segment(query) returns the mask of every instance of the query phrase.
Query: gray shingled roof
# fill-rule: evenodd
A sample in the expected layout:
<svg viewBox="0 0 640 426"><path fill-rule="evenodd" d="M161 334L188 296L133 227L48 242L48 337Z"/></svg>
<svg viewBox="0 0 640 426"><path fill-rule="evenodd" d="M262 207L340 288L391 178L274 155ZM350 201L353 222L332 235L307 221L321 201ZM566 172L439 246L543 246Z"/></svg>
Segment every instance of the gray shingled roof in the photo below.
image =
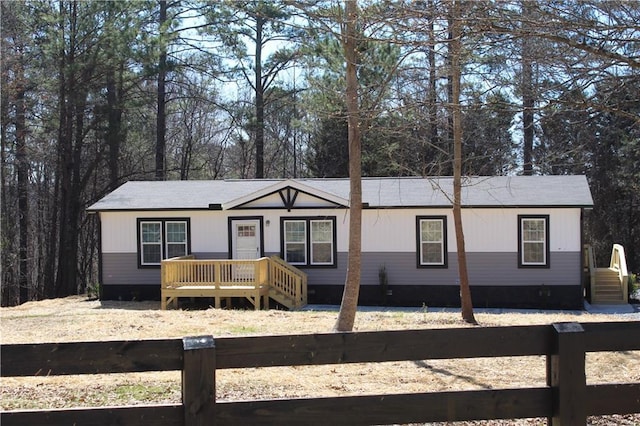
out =
<svg viewBox="0 0 640 426"><path fill-rule="evenodd" d="M164 181L131 181L124 184L91 206L88 211L134 210L208 209L211 204L222 205L284 181L265 179L257 180ZM463 190L463 207L535 207L539 206L560 207L591 207L593 202L585 176L502 176L465 178ZM422 178L406 177L402 178L362 178L363 202L372 207L450 207L453 190L451 177ZM295 179L289 182L294 188L296 183L349 200L349 179Z"/></svg>

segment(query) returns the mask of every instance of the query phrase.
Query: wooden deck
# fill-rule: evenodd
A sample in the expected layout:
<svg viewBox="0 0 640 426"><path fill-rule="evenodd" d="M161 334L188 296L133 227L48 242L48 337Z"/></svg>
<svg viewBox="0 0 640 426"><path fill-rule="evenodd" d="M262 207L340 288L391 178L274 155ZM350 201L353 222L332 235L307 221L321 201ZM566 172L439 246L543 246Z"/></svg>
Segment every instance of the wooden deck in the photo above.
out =
<svg viewBox="0 0 640 426"><path fill-rule="evenodd" d="M585 246L585 263L589 281L592 304L624 304L628 303L628 274L624 249L620 244L614 244L612 250L610 262L608 267L597 267L595 257L591 246Z"/></svg>
<svg viewBox="0 0 640 426"><path fill-rule="evenodd" d="M229 307L231 298L237 297L249 300L256 310L269 307L269 297L290 309L297 309L307 304L307 278L305 273L288 264L276 256L269 258L265 257L253 260L230 260L196 259L191 255L162 261L161 272L161 306L163 310L175 303L181 297L205 297L214 299L215 308L221 308L224 300Z"/></svg>

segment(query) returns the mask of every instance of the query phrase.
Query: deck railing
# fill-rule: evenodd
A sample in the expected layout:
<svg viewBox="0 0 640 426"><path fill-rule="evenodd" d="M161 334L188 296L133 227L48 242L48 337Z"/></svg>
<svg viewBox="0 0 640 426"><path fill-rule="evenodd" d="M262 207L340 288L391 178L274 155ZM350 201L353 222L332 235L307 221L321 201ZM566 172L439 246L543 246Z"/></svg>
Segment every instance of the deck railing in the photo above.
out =
<svg viewBox="0 0 640 426"><path fill-rule="evenodd" d="M619 277L623 295L624 303L628 303L628 273L624 248L621 244L614 244L612 250L611 258L610 263L610 269L617 271Z"/></svg>
<svg viewBox="0 0 640 426"><path fill-rule="evenodd" d="M189 289L207 287L213 290L223 290L228 298L234 288L243 290L242 294L238 293L238 298L246 294L247 287L257 288L265 286L278 292L291 302L292 308L303 307L307 301L307 279L306 274L277 257L241 260L231 259L197 259L192 255L163 260L161 270L161 290L169 294L168 290L173 290L173 295L177 294L175 289L183 289L185 297ZM167 299L163 293L162 298L164 307Z"/></svg>
<svg viewBox="0 0 640 426"><path fill-rule="evenodd" d="M241 260L228 260L196 259L193 255L169 259L162 261L162 287L166 288L178 286L201 286L205 285L218 287L223 286L227 287L232 286L261 285L267 284L268 278L268 258Z"/></svg>
<svg viewBox="0 0 640 426"><path fill-rule="evenodd" d="M351 425L392 424L522 418L547 418L550 425L586 425L589 415L627 414L640 412L640 384L630 376L632 383L587 384L585 369L585 353L601 351L635 351L640 349L640 322L615 322L611 323L563 323L550 325L389 331L246 337L227 337L215 339L211 336L184 339L3 345L0 366L3 377L44 375L97 374L182 370L182 403L135 406L3 411L0 416L3 426L46 424L51 425L145 425L168 426L262 424L293 425ZM237 401L219 401L216 396L216 370L222 369L443 359L527 356L546 356L547 364L547 386L437 392Z"/></svg>

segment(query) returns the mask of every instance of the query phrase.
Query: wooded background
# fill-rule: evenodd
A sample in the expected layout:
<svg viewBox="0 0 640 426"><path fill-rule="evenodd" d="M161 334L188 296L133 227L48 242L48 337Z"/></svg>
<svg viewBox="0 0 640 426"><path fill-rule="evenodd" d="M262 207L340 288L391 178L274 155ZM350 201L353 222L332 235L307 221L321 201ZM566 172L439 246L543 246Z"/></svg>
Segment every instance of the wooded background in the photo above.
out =
<svg viewBox="0 0 640 426"><path fill-rule="evenodd" d="M29 300L78 294L97 285L98 220L85 212L86 207L128 180L321 177L346 177L349 171L345 90L346 63L339 37L345 18L344 4L336 1L165 1L10 1L1 3L1 159L2 269L1 302L4 307ZM640 3L632 1L560 0L467 1L454 16L449 0L405 1L371 0L359 2L357 62L363 176L428 176L453 174L451 62L462 66L460 104L463 128L463 173L469 175L550 174L587 174L596 205L586 218L587 241L595 246L600 265L607 263L613 242L625 245L630 270L640 271ZM460 33L454 50L451 45L454 18Z"/></svg>

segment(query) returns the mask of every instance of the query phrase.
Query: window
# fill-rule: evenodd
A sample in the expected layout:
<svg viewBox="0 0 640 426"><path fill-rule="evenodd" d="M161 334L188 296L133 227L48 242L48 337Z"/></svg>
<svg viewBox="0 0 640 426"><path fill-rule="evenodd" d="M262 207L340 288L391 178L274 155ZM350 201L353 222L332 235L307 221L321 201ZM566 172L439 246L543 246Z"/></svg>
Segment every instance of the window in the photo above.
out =
<svg viewBox="0 0 640 426"><path fill-rule="evenodd" d="M189 245L189 219L138 219L139 239L139 266L159 266L162 259L186 255L190 252Z"/></svg>
<svg viewBox="0 0 640 426"><path fill-rule="evenodd" d="M159 264L162 257L162 241L161 222L141 222L140 227L141 231L141 264Z"/></svg>
<svg viewBox="0 0 640 426"><path fill-rule="evenodd" d="M167 258L182 256L188 255L187 238L187 226L186 222L165 222L166 232L166 248Z"/></svg>
<svg viewBox="0 0 640 426"><path fill-rule="evenodd" d="M333 222L328 220L311 220L311 263L317 265L331 265L333 262Z"/></svg>
<svg viewBox="0 0 640 426"><path fill-rule="evenodd" d="M255 237L256 227L256 225L238 225L237 230L237 236L240 237Z"/></svg>
<svg viewBox="0 0 640 426"><path fill-rule="evenodd" d="M446 216L418 216L416 220L417 246L417 267L434 267L447 268L447 235Z"/></svg>
<svg viewBox="0 0 640 426"><path fill-rule="evenodd" d="M294 265L317 266L336 266L335 258L336 256L336 250L335 217L327 218L281 218L282 246L282 255L284 260Z"/></svg>
<svg viewBox="0 0 640 426"><path fill-rule="evenodd" d="M306 221L296 220L294 221L284 221L284 260L292 264L307 264L306 249Z"/></svg>
<svg viewBox="0 0 640 426"><path fill-rule="evenodd" d="M518 218L519 227L518 232L518 245L519 267L549 267L549 216L533 216L519 215Z"/></svg>

